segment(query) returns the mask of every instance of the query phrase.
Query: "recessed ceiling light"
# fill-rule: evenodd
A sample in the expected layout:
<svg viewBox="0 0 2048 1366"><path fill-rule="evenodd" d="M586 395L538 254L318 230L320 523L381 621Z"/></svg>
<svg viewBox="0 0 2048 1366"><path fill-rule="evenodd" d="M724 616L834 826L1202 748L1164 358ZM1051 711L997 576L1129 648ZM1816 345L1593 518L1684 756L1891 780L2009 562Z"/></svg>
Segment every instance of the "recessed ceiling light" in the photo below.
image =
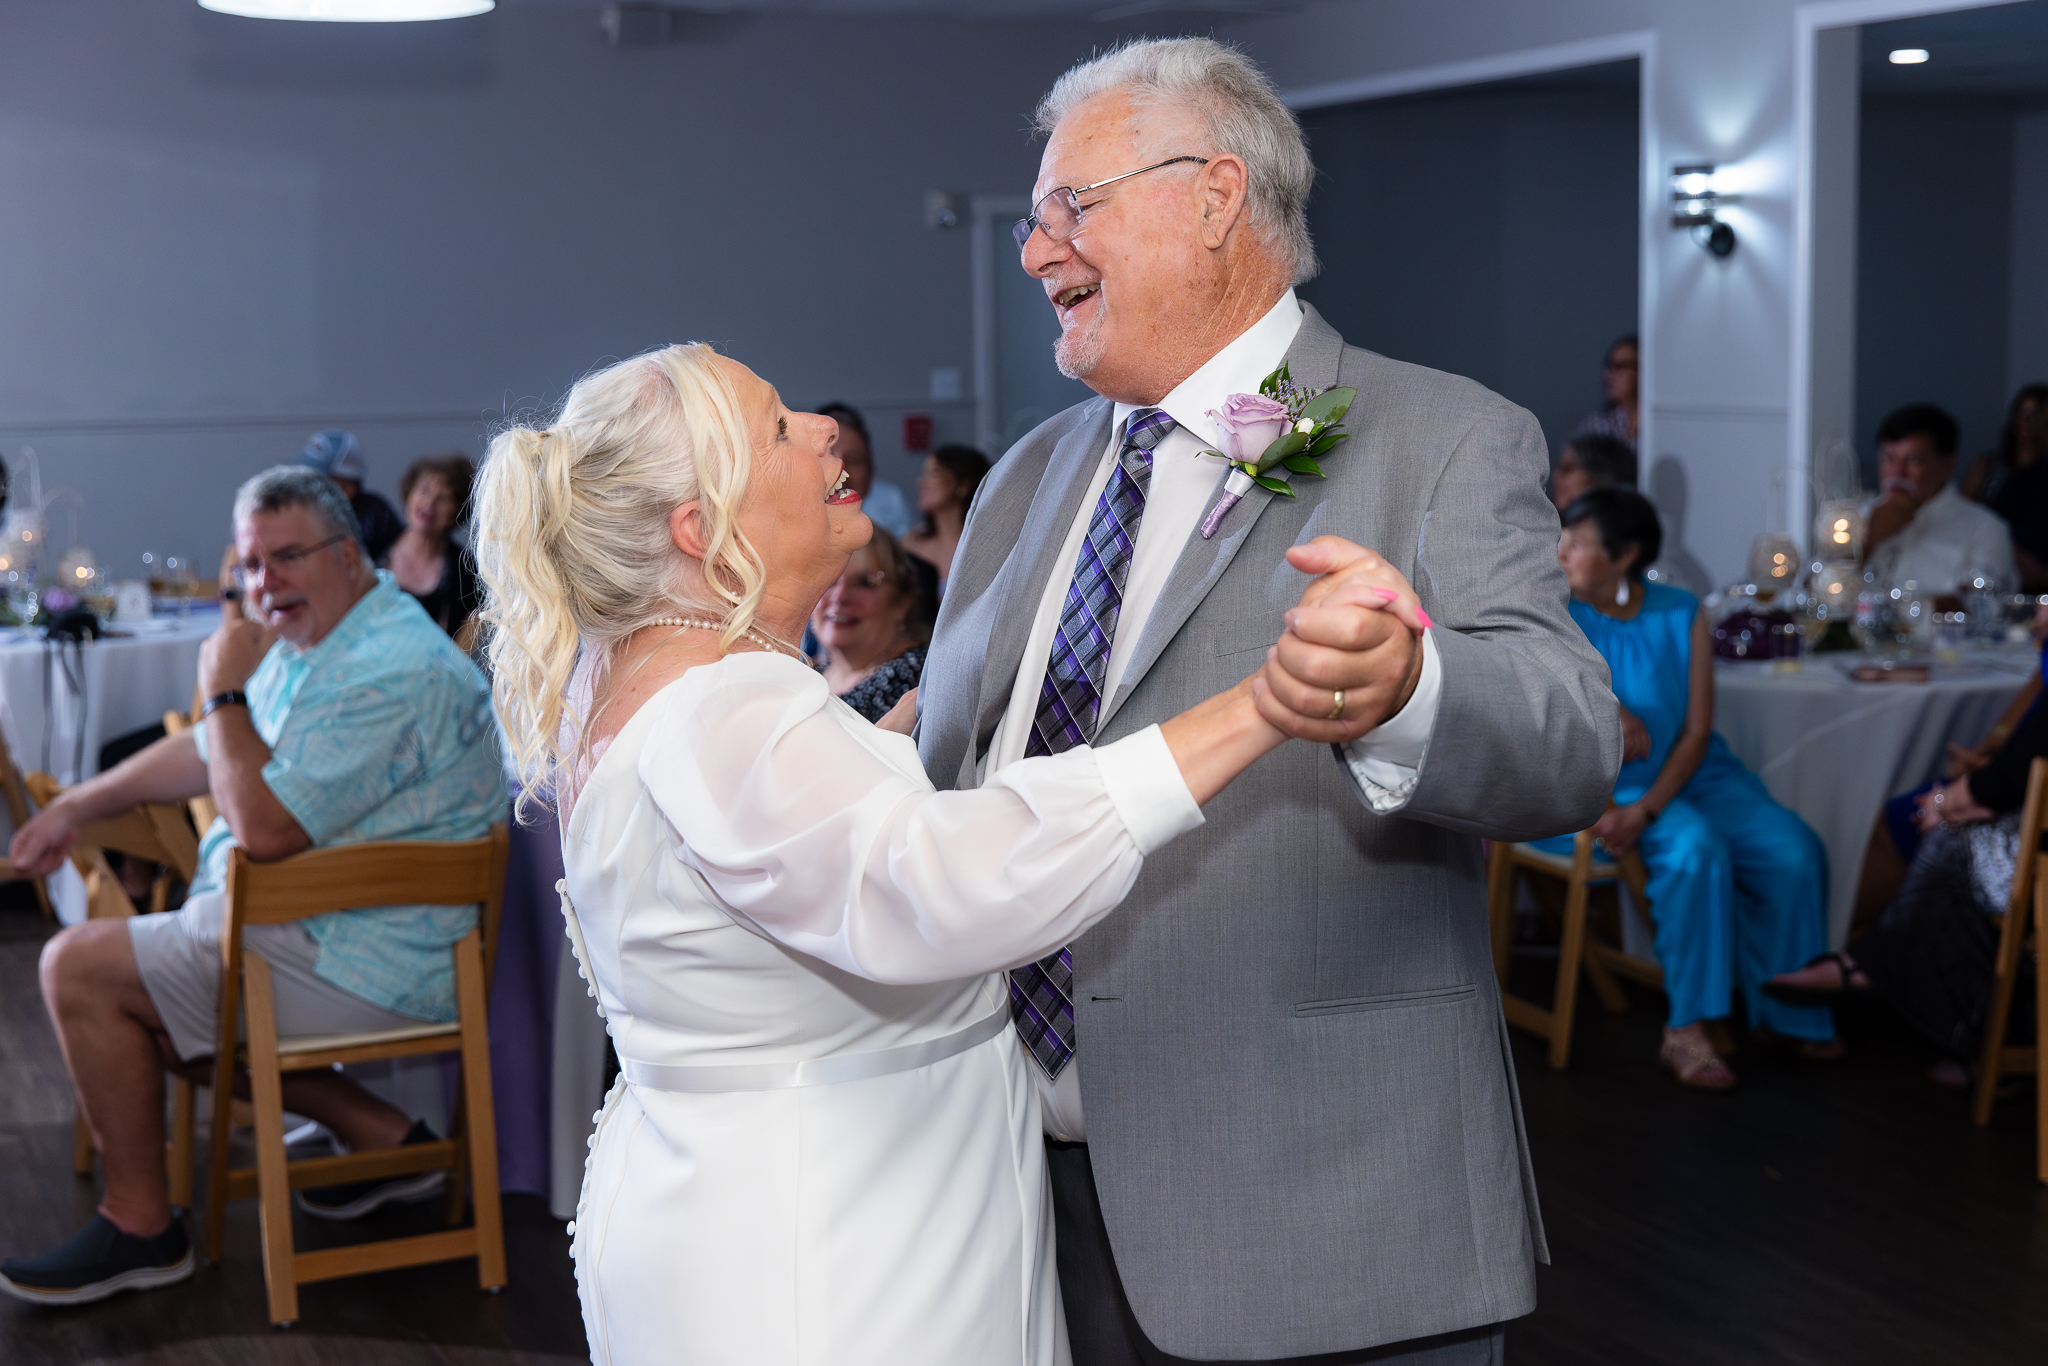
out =
<svg viewBox="0 0 2048 1366"><path fill-rule="evenodd" d="M1890 51L1888 60L1894 65L1914 65L1928 62L1930 54L1925 48L1903 48Z"/></svg>
<svg viewBox="0 0 2048 1366"><path fill-rule="evenodd" d="M251 18L343 22L404 22L464 17L492 11L496 0L199 0L202 7L217 12Z"/></svg>

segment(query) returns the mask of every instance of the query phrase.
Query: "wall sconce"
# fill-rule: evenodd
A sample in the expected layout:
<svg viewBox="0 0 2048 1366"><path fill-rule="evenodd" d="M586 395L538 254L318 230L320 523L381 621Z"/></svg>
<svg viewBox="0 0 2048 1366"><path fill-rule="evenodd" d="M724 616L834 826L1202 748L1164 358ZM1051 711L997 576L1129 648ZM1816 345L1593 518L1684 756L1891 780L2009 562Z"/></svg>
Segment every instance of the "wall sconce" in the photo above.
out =
<svg viewBox="0 0 2048 1366"><path fill-rule="evenodd" d="M1725 258L1735 250L1737 239L1734 229L1716 216L1718 207L1728 199L1713 189L1714 163L1693 163L1673 166L1671 175L1673 212L1671 222L1673 228L1691 228L1695 240L1714 257Z"/></svg>

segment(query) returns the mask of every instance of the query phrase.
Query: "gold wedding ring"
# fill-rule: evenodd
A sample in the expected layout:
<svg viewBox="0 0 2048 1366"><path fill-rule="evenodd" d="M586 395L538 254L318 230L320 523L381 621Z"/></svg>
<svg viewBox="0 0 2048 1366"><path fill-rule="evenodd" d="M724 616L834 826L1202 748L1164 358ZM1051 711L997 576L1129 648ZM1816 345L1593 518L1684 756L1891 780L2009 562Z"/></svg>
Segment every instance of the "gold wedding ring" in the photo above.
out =
<svg viewBox="0 0 2048 1366"><path fill-rule="evenodd" d="M1345 690L1334 690L1333 697L1333 706L1325 719L1334 720L1340 719L1345 705Z"/></svg>

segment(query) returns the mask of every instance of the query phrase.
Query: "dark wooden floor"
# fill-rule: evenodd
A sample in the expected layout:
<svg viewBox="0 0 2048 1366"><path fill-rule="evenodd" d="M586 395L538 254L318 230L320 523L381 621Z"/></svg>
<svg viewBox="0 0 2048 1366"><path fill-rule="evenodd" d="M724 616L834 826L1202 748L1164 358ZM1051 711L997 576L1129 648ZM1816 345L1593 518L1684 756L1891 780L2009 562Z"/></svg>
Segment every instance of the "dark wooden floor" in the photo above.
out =
<svg viewBox="0 0 2048 1366"><path fill-rule="evenodd" d="M1517 1037L1516 1052L1554 1262L1539 1273L1540 1309L1509 1329L1514 1366L1724 1366L1728 1363L2048 1363L2048 1189L2034 1183L2030 1092L2005 1100L1988 1131L1967 1123L1964 1097L1924 1079L1935 1055L1875 1009L1845 1019L1850 1058L1816 1066L1753 1044L1732 1059L1743 1084L1730 1096L1685 1093L1655 1068L1660 1003L1645 992L1633 1014L1609 1018L1587 997L1570 1072L1550 1073L1534 1041ZM267 1329L253 1205L233 1208L224 1265L203 1267L191 1283L72 1311L47 1311L0 1298L0 1364L113 1362L128 1366L385 1363L401 1366L532 1366L585 1356L565 1234L536 1197L506 1199L512 1291L484 1297L464 1262L304 1287L300 1324L284 1334ZM45 931L30 909L0 894L0 1252L36 1250L68 1234L91 1213L93 1188L69 1174L70 1093L34 987L34 963ZM1523 990L1541 999L1543 963L1522 962ZM331 1230L300 1224L309 1245ZM378 1229L401 1231L410 1211Z"/></svg>

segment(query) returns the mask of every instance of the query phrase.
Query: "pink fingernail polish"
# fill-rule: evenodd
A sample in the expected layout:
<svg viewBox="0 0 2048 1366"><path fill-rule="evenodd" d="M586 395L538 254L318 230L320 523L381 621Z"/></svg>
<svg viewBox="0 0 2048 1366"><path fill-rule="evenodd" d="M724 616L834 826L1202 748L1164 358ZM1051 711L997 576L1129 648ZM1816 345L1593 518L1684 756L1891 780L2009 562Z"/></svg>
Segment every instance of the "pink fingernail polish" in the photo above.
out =
<svg viewBox="0 0 2048 1366"><path fill-rule="evenodd" d="M1377 594L1385 601L1390 602L1394 601L1399 596L1395 591L1381 587L1372 590Z"/></svg>
<svg viewBox="0 0 2048 1366"><path fill-rule="evenodd" d="M1417 611L1418 617L1422 625L1425 629L1429 629L1434 625L1426 610L1423 610L1418 603Z"/></svg>

